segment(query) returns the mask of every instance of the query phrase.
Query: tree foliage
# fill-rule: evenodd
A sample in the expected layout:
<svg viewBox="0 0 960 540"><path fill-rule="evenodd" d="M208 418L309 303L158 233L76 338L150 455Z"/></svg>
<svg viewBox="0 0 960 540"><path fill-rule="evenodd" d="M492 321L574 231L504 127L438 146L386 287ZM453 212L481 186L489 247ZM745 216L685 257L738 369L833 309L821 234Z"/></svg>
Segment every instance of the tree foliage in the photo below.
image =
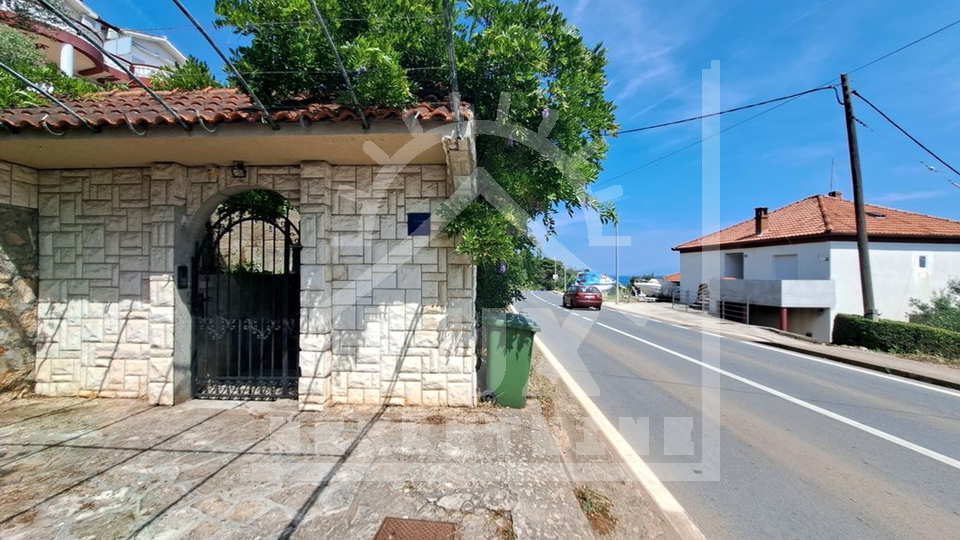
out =
<svg viewBox="0 0 960 540"><path fill-rule="evenodd" d="M954 331L960 332L960 280L954 279L949 281L947 286L934 294L929 302L923 302L918 299L911 299L910 303L915 310L911 315L911 321L922 324Z"/></svg>
<svg viewBox="0 0 960 540"><path fill-rule="evenodd" d="M213 76L207 63L190 54L183 65L178 64L174 67L163 67L151 81L153 88L159 90L200 90L210 87L219 88L223 85Z"/></svg>
<svg viewBox="0 0 960 540"><path fill-rule="evenodd" d="M501 262L512 269L518 255L532 250L534 244L527 235L528 219L539 220L551 234L555 234L554 214L586 209L599 212L604 223L616 219L615 209L590 194L589 185L597 180L608 149L604 138L616 132L613 104L605 98L607 60L603 46L589 47L557 8L545 0L476 0L454 3L454 37L461 96L482 120L506 119L501 133L477 136L477 162L504 190L524 215L507 215L486 200L463 201L444 230L458 238L458 251L473 256L479 267L480 289L502 279L504 295L488 295L509 302L519 294L518 275L511 270L499 273ZM431 95L445 100L450 88L446 33L442 0L316 0L363 106L400 106ZM353 104L332 52L307 0L217 0L218 25L231 25L250 42L234 51L236 62L258 96L274 105L302 96ZM545 138L562 159L551 159L527 137L545 121L553 124ZM487 303L488 294L479 294L478 307L504 307ZM500 108L501 96L510 96L509 114Z"/></svg>
<svg viewBox="0 0 960 540"><path fill-rule="evenodd" d="M37 44L21 30L26 23L22 22L14 26L0 25L0 60L32 82L42 87L60 99L77 99L90 93L102 90L100 86L85 79L66 76L54 63L48 62L42 51L38 49ZM45 97L5 71L0 71L0 108L36 107L48 103Z"/></svg>

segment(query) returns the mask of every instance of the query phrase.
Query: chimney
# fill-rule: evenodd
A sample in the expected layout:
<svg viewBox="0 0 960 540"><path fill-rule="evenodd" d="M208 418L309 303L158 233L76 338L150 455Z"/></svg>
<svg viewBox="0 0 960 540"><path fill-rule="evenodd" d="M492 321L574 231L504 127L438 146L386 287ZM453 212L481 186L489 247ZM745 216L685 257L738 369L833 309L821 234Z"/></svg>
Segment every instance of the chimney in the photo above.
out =
<svg viewBox="0 0 960 540"><path fill-rule="evenodd" d="M829 192L828 192L827 196L840 199L843 199L843 192L841 191L831 191Z"/></svg>
<svg viewBox="0 0 960 540"><path fill-rule="evenodd" d="M766 207L757 207L755 210L755 227L756 235L760 235L768 230L769 225L768 208Z"/></svg>

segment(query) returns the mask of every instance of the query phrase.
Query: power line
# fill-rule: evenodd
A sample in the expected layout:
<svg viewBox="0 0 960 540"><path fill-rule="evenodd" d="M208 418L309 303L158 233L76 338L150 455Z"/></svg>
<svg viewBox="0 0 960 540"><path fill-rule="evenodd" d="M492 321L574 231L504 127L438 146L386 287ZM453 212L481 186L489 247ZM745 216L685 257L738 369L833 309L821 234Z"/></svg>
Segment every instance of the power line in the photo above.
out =
<svg viewBox="0 0 960 540"><path fill-rule="evenodd" d="M343 78L346 86L355 104L362 123L363 129L370 130L370 125L366 117L361 104L354 89L340 55L332 36L317 5L315 0L308 0L311 6L317 20L330 46Z"/></svg>
<svg viewBox="0 0 960 540"><path fill-rule="evenodd" d="M0 61L0 68L7 72L11 75L30 88L39 93L51 101L65 110L71 115L78 119L80 123L95 133L100 133L100 128L91 124L83 117L72 108L57 98L50 92L41 86L31 81L15 70ZM44 127L47 131L51 131L46 122L45 117L42 122Z"/></svg>
<svg viewBox="0 0 960 540"><path fill-rule="evenodd" d="M598 185L619 179L688 149L695 147L712 138L779 108L791 102L801 96L783 101L774 106L716 133L698 140L679 149L643 164L617 176L595 183ZM911 42L892 51L874 59L848 72L852 73L862 70L905 50L947 30L960 24L960 18ZM820 85L825 86L834 83L839 78L833 78Z"/></svg>
<svg viewBox="0 0 960 540"><path fill-rule="evenodd" d="M159 102L186 131L191 131L192 127L187 123L182 116L178 113L160 96L140 79L128 68L122 64L127 61L112 53L95 40L88 38L78 23L65 15L54 7L48 0L35 0L44 8L62 21L78 35L100 52L104 56L114 61L119 69L133 81L135 81L152 97Z"/></svg>
<svg viewBox="0 0 960 540"><path fill-rule="evenodd" d="M252 23L241 25L230 24L216 25L203 25L206 30L217 30L226 27L242 29L250 29L287 26L318 26L318 22L314 20L294 20L290 21L280 21ZM428 22L435 22L439 18L435 15L419 15L417 16L377 17L361 18L347 18L325 19L331 22L390 22L408 20L412 20ZM184 30L191 30L195 27L191 25L179 25L177 26L163 26L136 28L129 28L128 30L147 33L159 31Z"/></svg>
<svg viewBox="0 0 960 540"><path fill-rule="evenodd" d="M960 19L958 19L901 47L895 50L881 56L848 72L850 74L854 73L879 62L932 37L959 24L960 24Z"/></svg>
<svg viewBox="0 0 960 540"><path fill-rule="evenodd" d="M835 86L824 86L789 95L771 99L734 108L707 114L669 122L620 131L617 135L635 133L665 127L681 124L745 110L777 102L790 100L812 93L820 91L833 89Z"/></svg>
<svg viewBox="0 0 960 540"><path fill-rule="evenodd" d="M197 20L179 0L172 0L176 5L191 22L207 41L237 78L238 82L242 85L250 97L255 106L262 112L264 122L268 123L275 132L281 128L274 120L271 114L264 105L244 78L238 71L236 67L210 36L202 27Z"/></svg>
<svg viewBox="0 0 960 540"><path fill-rule="evenodd" d="M955 168L941 158L887 115L881 110L855 90L852 93L859 98L907 137L931 156L959 176L960 172Z"/></svg>

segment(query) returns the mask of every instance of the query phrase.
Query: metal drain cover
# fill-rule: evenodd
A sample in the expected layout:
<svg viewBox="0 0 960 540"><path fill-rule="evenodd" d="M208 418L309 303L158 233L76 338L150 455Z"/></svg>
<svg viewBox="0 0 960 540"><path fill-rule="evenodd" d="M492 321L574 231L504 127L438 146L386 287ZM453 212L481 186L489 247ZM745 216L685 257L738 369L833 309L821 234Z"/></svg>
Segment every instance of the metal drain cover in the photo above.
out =
<svg viewBox="0 0 960 540"><path fill-rule="evenodd" d="M445 522L386 517L373 540L451 540L455 537L456 531L455 523Z"/></svg>

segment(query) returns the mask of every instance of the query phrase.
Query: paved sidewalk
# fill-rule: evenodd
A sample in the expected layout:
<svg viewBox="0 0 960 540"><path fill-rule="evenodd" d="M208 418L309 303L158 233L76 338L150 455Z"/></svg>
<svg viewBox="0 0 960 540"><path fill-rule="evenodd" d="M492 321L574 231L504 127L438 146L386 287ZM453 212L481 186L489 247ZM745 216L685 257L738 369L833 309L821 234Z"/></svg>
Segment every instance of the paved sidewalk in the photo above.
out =
<svg viewBox="0 0 960 540"><path fill-rule="evenodd" d="M709 332L727 335L748 341L764 344L883 372L953 388L960 389L960 369L950 366L907 359L888 354L861 349L827 344L807 338L798 337L765 327L747 325L722 319L680 306L673 307L666 303L628 303L616 304L607 301L604 307L652 318L683 326L696 327Z"/></svg>
<svg viewBox="0 0 960 540"><path fill-rule="evenodd" d="M0 459L0 536L7 540L25 538L305 538L372 539L385 516L455 522L461 538L596 538L574 494L575 483L535 399L523 410L495 408L456 409L332 407L320 413L297 413L295 402L253 403L194 400L174 407L152 407L141 401L30 398L0 404L0 447L7 451Z"/></svg>

